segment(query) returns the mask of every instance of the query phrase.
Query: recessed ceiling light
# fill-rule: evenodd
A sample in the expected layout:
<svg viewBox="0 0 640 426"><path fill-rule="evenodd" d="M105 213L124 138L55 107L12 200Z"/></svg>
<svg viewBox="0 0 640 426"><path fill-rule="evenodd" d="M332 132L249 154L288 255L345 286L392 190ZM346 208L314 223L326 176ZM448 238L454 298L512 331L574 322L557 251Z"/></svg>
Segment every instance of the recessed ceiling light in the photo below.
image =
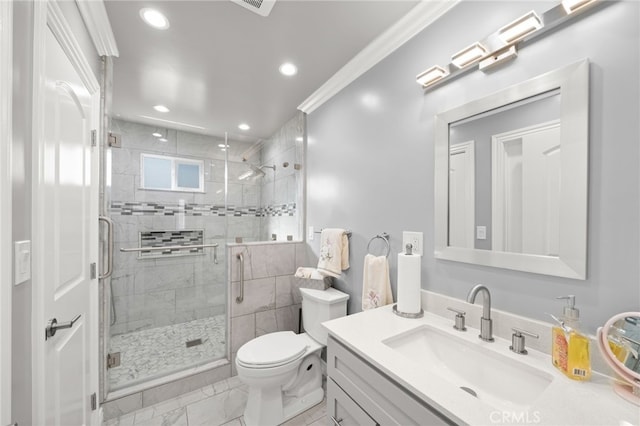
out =
<svg viewBox="0 0 640 426"><path fill-rule="evenodd" d="M156 105L153 107L156 111L166 113L170 111L166 106L162 105Z"/></svg>
<svg viewBox="0 0 640 426"><path fill-rule="evenodd" d="M296 141L301 142L303 141L303 137L299 136L300 137L296 137Z"/></svg>
<svg viewBox="0 0 640 426"><path fill-rule="evenodd" d="M167 18L163 14L157 10L149 8L144 8L140 10L140 15L143 20L150 26L154 28L164 30L169 28L169 22Z"/></svg>
<svg viewBox="0 0 640 426"><path fill-rule="evenodd" d="M162 137L158 139L160 142L168 142L168 139L164 137Z"/></svg>
<svg viewBox="0 0 640 426"><path fill-rule="evenodd" d="M226 148L230 146L227 144L228 145L222 144L218 144L218 147L222 148Z"/></svg>
<svg viewBox="0 0 640 426"><path fill-rule="evenodd" d="M242 123L238 125L238 127L240 130L244 130L245 131L250 129L250 127L249 125L245 123Z"/></svg>
<svg viewBox="0 0 640 426"><path fill-rule="evenodd" d="M286 76L291 76L296 75L298 70L296 66L294 64L290 63L286 62L288 63L283 63L279 68L280 73Z"/></svg>
<svg viewBox="0 0 640 426"><path fill-rule="evenodd" d="M157 132L152 133L152 136L159 138L163 136L162 135L161 133L156 131Z"/></svg>

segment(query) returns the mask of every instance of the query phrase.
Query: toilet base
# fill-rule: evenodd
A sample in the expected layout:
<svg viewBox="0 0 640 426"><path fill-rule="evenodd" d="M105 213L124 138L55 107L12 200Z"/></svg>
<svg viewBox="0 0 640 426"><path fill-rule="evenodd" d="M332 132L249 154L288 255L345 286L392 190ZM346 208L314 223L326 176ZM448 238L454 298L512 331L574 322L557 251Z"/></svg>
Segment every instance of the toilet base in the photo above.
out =
<svg viewBox="0 0 640 426"><path fill-rule="evenodd" d="M302 397L292 399L291 401L285 403L284 410L284 417L283 422L288 420L300 414L323 401L324 397L324 390L321 388L317 388L308 394Z"/></svg>
<svg viewBox="0 0 640 426"><path fill-rule="evenodd" d="M294 417L304 412L314 406L322 402L324 398L324 390L320 387L301 397L289 397L282 401L282 411L267 409L262 411L262 419L254 418L253 414L258 412L251 410L245 410L244 415L244 422L246 426L275 426L281 424ZM278 402L272 400L270 409L278 406Z"/></svg>

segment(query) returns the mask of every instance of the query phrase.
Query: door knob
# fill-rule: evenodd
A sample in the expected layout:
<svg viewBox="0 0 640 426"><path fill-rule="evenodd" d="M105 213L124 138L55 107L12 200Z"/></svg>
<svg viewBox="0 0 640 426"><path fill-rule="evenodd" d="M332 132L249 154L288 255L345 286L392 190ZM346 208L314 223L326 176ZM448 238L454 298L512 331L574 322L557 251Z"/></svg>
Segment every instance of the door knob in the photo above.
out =
<svg viewBox="0 0 640 426"><path fill-rule="evenodd" d="M72 328L74 324L81 316L79 313L75 318L68 322L62 323L58 323L56 318L51 319L49 320L45 329L45 341L49 338L54 336L59 329L65 329Z"/></svg>

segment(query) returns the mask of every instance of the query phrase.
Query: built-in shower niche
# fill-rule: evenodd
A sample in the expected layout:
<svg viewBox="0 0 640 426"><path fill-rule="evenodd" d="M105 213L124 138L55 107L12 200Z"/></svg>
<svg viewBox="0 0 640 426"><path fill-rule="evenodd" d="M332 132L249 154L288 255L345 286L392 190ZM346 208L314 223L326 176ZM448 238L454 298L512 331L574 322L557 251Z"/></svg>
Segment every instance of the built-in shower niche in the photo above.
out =
<svg viewBox="0 0 640 426"><path fill-rule="evenodd" d="M141 250L138 255L138 259L160 258L186 256L203 255L203 247L191 247L194 246L202 246L204 243L204 230L158 230L156 231L140 231L139 236L140 248L143 249L147 247L154 250Z"/></svg>

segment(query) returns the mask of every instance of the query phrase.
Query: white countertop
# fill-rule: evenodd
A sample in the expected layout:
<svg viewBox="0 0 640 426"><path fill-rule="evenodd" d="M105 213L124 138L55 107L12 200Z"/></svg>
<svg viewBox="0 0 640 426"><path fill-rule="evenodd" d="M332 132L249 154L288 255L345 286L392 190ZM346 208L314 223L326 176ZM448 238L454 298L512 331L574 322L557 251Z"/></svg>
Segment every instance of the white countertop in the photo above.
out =
<svg viewBox="0 0 640 426"><path fill-rule="evenodd" d="M613 392L610 378L594 372L590 381L580 382L569 379L553 367L549 355L529 348L529 355L519 355L508 350L511 342L498 337L491 343L482 341L477 337L479 330L468 327L467 333L457 332L452 328L453 321L427 312L419 319L402 318L392 313L390 305L322 323L331 335L411 392L458 423L475 425L518 424L560 425L606 425L617 426L640 425L640 408L624 400ZM450 382L430 373L418 363L404 356L381 341L425 324L451 334L475 345L479 345L552 375L553 380L546 390L525 410L506 411L495 408L466 393ZM592 346L591 351L599 350Z"/></svg>

